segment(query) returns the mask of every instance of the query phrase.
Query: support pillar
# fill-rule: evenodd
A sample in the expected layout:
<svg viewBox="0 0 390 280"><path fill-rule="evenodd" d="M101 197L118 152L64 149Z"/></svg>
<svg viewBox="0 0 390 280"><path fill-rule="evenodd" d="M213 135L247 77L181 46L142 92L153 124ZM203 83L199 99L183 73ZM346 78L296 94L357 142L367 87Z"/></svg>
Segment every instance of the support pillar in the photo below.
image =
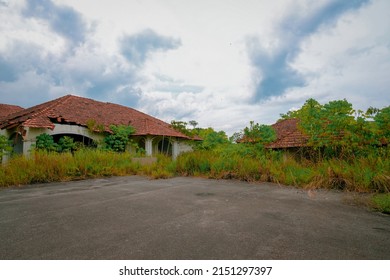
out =
<svg viewBox="0 0 390 280"><path fill-rule="evenodd" d="M173 140L172 143L172 155L174 160L176 159L180 152L180 149L179 144L177 140Z"/></svg>
<svg viewBox="0 0 390 280"><path fill-rule="evenodd" d="M153 139L149 136L148 135L145 139L145 145L146 155L148 156L152 156L153 152Z"/></svg>

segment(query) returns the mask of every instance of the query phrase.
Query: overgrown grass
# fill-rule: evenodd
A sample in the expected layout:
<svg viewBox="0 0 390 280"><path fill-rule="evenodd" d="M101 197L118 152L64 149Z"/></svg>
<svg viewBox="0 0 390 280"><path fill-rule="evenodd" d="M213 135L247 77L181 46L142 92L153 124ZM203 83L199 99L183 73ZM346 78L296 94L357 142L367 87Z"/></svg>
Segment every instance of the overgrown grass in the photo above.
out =
<svg viewBox="0 0 390 280"><path fill-rule="evenodd" d="M304 159L297 159L291 155L283 153L271 151L266 151L256 152L256 148L245 148L237 146L237 150L211 151L198 151L184 154L179 156L176 162L176 172L181 175L188 176L199 175L211 178L222 179L232 178L247 181L265 181L311 189L320 188L335 189L358 192L371 193L388 193L390 190L390 158L373 157L359 158L352 161L333 159L320 161L315 163Z"/></svg>
<svg viewBox="0 0 390 280"><path fill-rule="evenodd" d="M13 157L5 164L0 167L0 187L59 181L68 181L78 179L83 179L110 176L139 175L145 175L155 179L173 177L176 172L176 165L171 158L163 155L158 155L155 163L143 165L136 161L133 161L131 155L127 153L119 153L94 149L83 149L72 153L62 153L35 151L30 157L18 156Z"/></svg>
<svg viewBox="0 0 390 280"><path fill-rule="evenodd" d="M385 213L390 214L390 193L386 193L388 194L378 194L373 196L372 200L374 204L374 207L378 210Z"/></svg>
<svg viewBox="0 0 390 280"><path fill-rule="evenodd" d="M93 149L83 149L72 153L57 153L35 152L29 157L16 156L10 159L8 163L0 166L0 186L23 185L28 184L91 178L108 176L139 175L145 175L155 179L168 178L175 176L199 176L216 179L236 179L246 181L256 181L271 182L310 189L319 188L336 189L355 192L376 194L373 199L376 208L389 213L390 169L390 159L386 156L371 156L347 160L331 159L314 162L300 158L298 159L286 153L271 151L267 151L252 145L235 145L229 144L210 151L200 150L182 154L174 162L170 157L159 155L156 162L147 165L143 165L133 160L131 155L127 153L118 153Z"/></svg>

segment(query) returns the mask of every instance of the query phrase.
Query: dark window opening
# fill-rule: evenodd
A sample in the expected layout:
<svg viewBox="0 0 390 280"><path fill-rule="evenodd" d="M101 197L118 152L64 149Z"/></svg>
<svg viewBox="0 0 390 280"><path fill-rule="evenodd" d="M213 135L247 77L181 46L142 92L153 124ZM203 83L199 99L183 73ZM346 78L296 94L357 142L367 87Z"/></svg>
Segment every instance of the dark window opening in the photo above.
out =
<svg viewBox="0 0 390 280"><path fill-rule="evenodd" d="M55 134L57 135L52 135L55 143L58 143L61 138L65 136L72 137L75 143L80 143L84 145L86 147L96 148L97 147L97 143L92 139L86 136L75 134Z"/></svg>
<svg viewBox="0 0 390 280"><path fill-rule="evenodd" d="M158 144L158 151L161 153L172 156L172 145L169 139L162 139Z"/></svg>
<svg viewBox="0 0 390 280"><path fill-rule="evenodd" d="M11 145L13 150L11 151L15 154L23 154L23 139L21 134L19 133L15 133L10 136Z"/></svg>

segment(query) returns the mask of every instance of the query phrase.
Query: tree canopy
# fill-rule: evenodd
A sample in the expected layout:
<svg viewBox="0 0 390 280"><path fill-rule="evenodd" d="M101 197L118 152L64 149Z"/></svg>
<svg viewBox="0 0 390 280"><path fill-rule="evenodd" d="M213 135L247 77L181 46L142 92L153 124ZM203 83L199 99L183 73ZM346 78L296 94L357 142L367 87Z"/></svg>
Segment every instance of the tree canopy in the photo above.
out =
<svg viewBox="0 0 390 280"><path fill-rule="evenodd" d="M302 131L309 136L309 141L308 145L316 149L322 149L328 154L332 156L341 156L360 153L368 148L389 143L390 137L390 107L379 109L370 107L366 112L359 110L355 110L352 105L346 99L331 101L323 105L313 99L308 99L300 109L294 111L290 111L281 115L282 119L296 118L300 120L299 126Z"/></svg>

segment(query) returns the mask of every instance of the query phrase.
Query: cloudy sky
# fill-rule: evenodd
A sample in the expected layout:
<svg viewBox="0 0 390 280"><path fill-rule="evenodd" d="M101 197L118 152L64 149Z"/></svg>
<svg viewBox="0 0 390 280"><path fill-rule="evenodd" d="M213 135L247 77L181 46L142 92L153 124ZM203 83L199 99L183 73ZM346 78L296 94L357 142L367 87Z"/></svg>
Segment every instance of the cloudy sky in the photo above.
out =
<svg viewBox="0 0 390 280"><path fill-rule="evenodd" d="M231 134L244 128L252 120L264 124L275 123L280 114L299 107L310 97L322 103L345 98L357 109L365 109L371 106L381 108L390 105L390 1L384 0L140 0L0 0L0 103L13 104L27 107L71 93L101 101L118 103L135 108L169 122L174 119L183 121L196 120L200 127L211 127Z"/></svg>

